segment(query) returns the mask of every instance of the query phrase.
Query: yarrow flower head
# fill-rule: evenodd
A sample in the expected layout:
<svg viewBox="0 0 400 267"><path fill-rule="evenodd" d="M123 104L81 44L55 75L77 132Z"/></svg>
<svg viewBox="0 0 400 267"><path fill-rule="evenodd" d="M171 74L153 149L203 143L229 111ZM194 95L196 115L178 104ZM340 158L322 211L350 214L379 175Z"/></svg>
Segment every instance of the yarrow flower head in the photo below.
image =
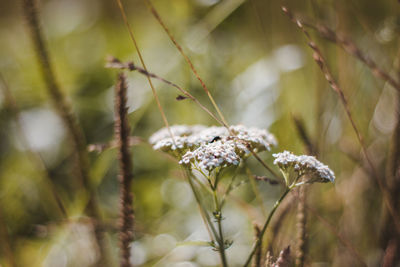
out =
<svg viewBox="0 0 400 267"><path fill-rule="evenodd" d="M197 167L204 170L211 171L218 167L227 167L233 165L238 165L240 162L241 156L240 158L241 151L237 147L234 141L230 140L225 142L219 141L212 142L201 146L192 152L193 151L188 151L182 158L179 163L185 165L189 166L192 164Z"/></svg>
<svg viewBox="0 0 400 267"><path fill-rule="evenodd" d="M259 152L267 150L269 151L272 146L276 146L277 142L275 137L265 129L260 129L253 127L248 128L242 125L236 125L229 128L235 136L234 138L248 143L248 146L255 152Z"/></svg>
<svg viewBox="0 0 400 267"><path fill-rule="evenodd" d="M233 140L238 149L242 150L242 154L247 155L252 151L257 152L268 150L277 143L275 137L266 130L260 129L253 127L249 128L242 125L230 126L229 131L224 127L215 127L217 126L208 127L201 125L188 126L186 125L177 125L169 127L174 136L173 140L167 128L163 128L155 133L150 137L149 142L153 145L153 149L171 153L178 149L183 153L194 150L199 147L218 140L225 142Z"/></svg>
<svg viewBox="0 0 400 267"><path fill-rule="evenodd" d="M310 183L317 182L334 182L335 178L334 172L326 165L325 165L312 156L302 155L298 156L288 151L283 152L272 155L275 157L274 164L278 166L283 172L287 172L292 167L299 176L307 174L309 178L306 182Z"/></svg>
<svg viewBox="0 0 400 267"><path fill-rule="evenodd" d="M149 139L150 144L152 144L154 150L160 150L166 152L172 152L178 149L182 150L188 147L193 147L193 142L189 139L196 133L200 132L206 128L206 126L200 125L194 125L190 126L186 125L175 125L169 127L174 137L173 140L167 127L161 129L153 134Z"/></svg>

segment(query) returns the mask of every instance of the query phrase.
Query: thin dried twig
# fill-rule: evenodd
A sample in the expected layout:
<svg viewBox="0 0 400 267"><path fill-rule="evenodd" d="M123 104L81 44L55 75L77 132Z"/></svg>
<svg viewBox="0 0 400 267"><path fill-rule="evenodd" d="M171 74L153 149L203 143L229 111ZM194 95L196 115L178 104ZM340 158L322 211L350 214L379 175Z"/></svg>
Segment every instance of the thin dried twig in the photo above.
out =
<svg viewBox="0 0 400 267"><path fill-rule="evenodd" d="M88 144L87 149L90 152L95 152L100 153L108 149L118 148L118 144L116 140L113 140L107 143ZM136 136L130 136L129 135L128 140L129 147L136 146L142 144L149 144L143 138Z"/></svg>
<svg viewBox="0 0 400 267"><path fill-rule="evenodd" d="M133 31L128 21L125 11L124 7L122 4L121 0L116 0L125 24L128 30L131 39L137 52L142 66L144 71L148 73L147 68L146 66L138 45L134 36ZM161 115L164 123L171 137L174 144L175 144L175 139L173 134L169 126L169 123L160 102L158 95L152 82L149 76L147 75L146 74L147 79L152 91L154 97Z"/></svg>
<svg viewBox="0 0 400 267"><path fill-rule="evenodd" d="M365 144L364 139L357 127L350 111L347 100L341 88L335 80L322 55L322 54L316 44L312 39L310 35L304 27L302 23L294 17L287 7L282 7L283 12L298 26L307 38L309 42L308 44L313 51L313 57L318 66L319 66L330 86L338 96L345 110L347 116L350 122L359 142L364 155L369 165L375 181L377 183L380 190L382 192L383 200L389 211L391 215L396 226L397 231L400 233L400 218L397 212L393 206L393 202L389 193L385 186L384 181L380 178L372 161L370 157Z"/></svg>
<svg viewBox="0 0 400 267"><path fill-rule="evenodd" d="M194 102L202 109L206 112L212 117L219 123L223 125L223 122L218 118L209 110L203 105L192 95L186 90L182 88L174 83L167 80L153 73L151 73L144 69L135 65L133 62L123 63L116 58L115 58L111 56L107 58L107 62L106 67L120 69L126 69L132 71L137 71L142 74L149 78L153 78L161 81L177 89L188 98Z"/></svg>
<svg viewBox="0 0 400 267"><path fill-rule="evenodd" d="M119 151L118 156L120 168L119 180L120 184L120 238L121 258L120 263L121 267L127 267L131 266L130 261L130 245L133 240L133 231L134 215L132 203L133 199L130 189L133 176L132 173L133 166L132 165L132 160L130 152L129 139L130 129L127 117L127 109L126 105L127 87L125 78L122 72L118 76L118 80L115 89L115 137Z"/></svg>
<svg viewBox="0 0 400 267"><path fill-rule="evenodd" d="M189 58L184 52L182 48L178 43L168 28L165 24L156 10L152 4L150 0L145 0L146 3L151 12L158 22L162 27L169 37L170 39L181 54L198 80L212 103L212 104L216 110L224 126L228 127L228 123L227 122L215 101L211 94L209 90L199 75L193 64Z"/></svg>

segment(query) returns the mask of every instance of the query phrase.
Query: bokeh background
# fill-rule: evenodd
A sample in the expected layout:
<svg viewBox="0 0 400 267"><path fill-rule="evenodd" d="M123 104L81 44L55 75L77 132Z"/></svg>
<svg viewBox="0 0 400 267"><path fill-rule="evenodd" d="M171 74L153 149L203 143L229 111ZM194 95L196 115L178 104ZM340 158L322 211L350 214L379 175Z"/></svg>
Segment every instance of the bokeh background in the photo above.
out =
<svg viewBox="0 0 400 267"><path fill-rule="evenodd" d="M230 124L241 124L269 129L278 139L279 145L273 152L288 150L300 154L308 152L293 120L299 118L314 146L319 159L330 166L337 176L335 184L311 185L307 190L307 235L306 266L362 266L355 253L369 266L380 266L388 253L391 237L399 239L393 231L382 201L382 196L361 153L360 146L337 96L330 88L312 57L312 53L303 34L281 11L280 5L285 4L295 12L324 24L352 39L364 53L394 77L398 77L399 17L400 5L397 1L349 0L270 1L254 0L154 0L153 3L168 27L193 62ZM49 100L23 16L21 1L0 0L0 72L2 77L0 107L0 266L92 266L97 256L92 227L84 213L85 197L80 195L74 175L72 149L63 124ZM128 73L129 117L133 136L140 137L141 142L132 147L134 176L135 240L132 245L132 262L134 266L219 266L218 253L196 241L208 241L195 201L176 161L152 149L146 141L150 135L164 125L145 77L137 73ZM116 71L104 68L106 55L112 55L124 61L140 62L115 1L77 0L43 0L39 2L40 17L58 81L78 116L88 144L104 144L113 140L114 107L113 96ZM399 119L397 111L398 99L395 89L373 75L370 69L340 48L310 31L348 99L348 105L363 136L374 165L384 180L393 145L392 136ZM186 89L212 111L212 106L196 78L182 57L142 1L130 0L123 3L148 69ZM240 266L244 261L253 241L252 222L262 223L281 191L280 187L257 181L263 206L257 199L249 182L244 183L233 192L224 211L226 235L235 241L227 253L231 266ZM90 170L100 204L112 266L118 266L118 234L117 225L119 201L117 150L107 149L101 152L90 152ZM190 100L176 101L178 90L154 80L155 86L170 124L194 124L217 125L215 121ZM284 203L273 228L268 234L269 245L274 255L287 246L296 247L296 213L298 200L294 196ZM69 220L60 219L45 172L49 173L53 184L66 207ZM253 173L260 175L268 174L258 162L249 158L248 163ZM12 93L20 115L17 120L6 92ZM259 157L272 164L271 153L262 152ZM247 181L246 173L241 172L237 181ZM37 163L37 154L44 160L45 168Z"/></svg>

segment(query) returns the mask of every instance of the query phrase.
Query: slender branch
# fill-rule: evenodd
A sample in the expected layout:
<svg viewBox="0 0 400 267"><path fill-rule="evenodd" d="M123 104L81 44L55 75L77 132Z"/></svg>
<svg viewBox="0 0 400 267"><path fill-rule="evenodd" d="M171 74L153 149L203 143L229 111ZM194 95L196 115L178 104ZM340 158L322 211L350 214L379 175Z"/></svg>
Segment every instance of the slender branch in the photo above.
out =
<svg viewBox="0 0 400 267"><path fill-rule="evenodd" d="M313 58L324 74L326 79L331 87L339 97L340 100L345 110L347 116L350 122L359 142L364 155L370 167L373 177L382 193L383 200L389 211L391 215L396 226L396 230L400 233L400 218L398 213L393 206L393 202L389 193L383 181L379 176L377 171L370 157L365 144L363 137L357 127L350 111L347 100L341 88L335 80L322 55L319 49L315 43L312 39L310 35L306 30L301 22L294 17L287 7L282 7L283 12L292 20L305 35L309 42L308 44L313 51Z"/></svg>
<svg viewBox="0 0 400 267"><path fill-rule="evenodd" d="M133 240L133 233L134 215L132 203L132 194L130 191L131 184L133 176L132 173L132 160L130 152L129 141L130 128L128 123L126 102L127 92L127 88L125 76L121 72L118 76L118 80L115 89L115 137L119 151L118 155L120 168L119 180L120 184L120 244L121 254L120 267L130 267L130 245Z"/></svg>

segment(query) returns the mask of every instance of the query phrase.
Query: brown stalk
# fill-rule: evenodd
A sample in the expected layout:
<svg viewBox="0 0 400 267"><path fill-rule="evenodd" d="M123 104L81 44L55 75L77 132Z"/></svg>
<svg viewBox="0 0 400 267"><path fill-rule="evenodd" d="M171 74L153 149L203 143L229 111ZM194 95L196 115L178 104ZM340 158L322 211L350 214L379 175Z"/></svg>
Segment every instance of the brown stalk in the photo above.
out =
<svg viewBox="0 0 400 267"><path fill-rule="evenodd" d="M297 231L297 238L295 256L295 265L301 267L305 265L306 252L307 246L307 233L306 226L307 218L307 214L305 210L306 198L307 186L302 186L298 188L299 200L297 207L297 215L296 217L297 221L296 225Z"/></svg>
<svg viewBox="0 0 400 267"><path fill-rule="evenodd" d="M100 221L99 209L94 190L90 182L89 171L89 160L86 148L86 143L83 132L78 123L76 117L72 112L71 106L62 92L54 74L48 50L42 33L38 16L38 12L36 0L22 0L23 9L29 31L35 50L41 72L48 92L54 105L62 119L72 143L76 160L77 170L77 174L80 182L88 193L89 200L86 209L87 214L98 222ZM95 235L100 251L100 257L99 264L103 263L105 252L105 247L102 240L102 233L97 229L95 221Z"/></svg>
<svg viewBox="0 0 400 267"><path fill-rule="evenodd" d="M306 230L307 214L305 208L307 197L308 185L304 185L300 187L299 186L298 191L299 199L297 207L297 221L296 225L297 229L297 241L295 255L295 262L296 266L304 267L305 263L307 244L307 234ZM314 145L306 130L306 128L302 120L298 117L292 116L297 131L299 136L303 143L306 148L307 154L312 155L316 155L316 150Z"/></svg>
<svg viewBox="0 0 400 267"><path fill-rule="evenodd" d="M327 65L319 49L315 43L312 39L310 35L306 30L301 22L295 18L291 12L286 7L282 7L283 12L292 20L305 35L309 42L308 44L313 51L313 57L318 66L319 66L330 86L338 96L345 110L347 116L350 122L359 142L364 155L369 165L375 181L377 183L380 190L382 192L383 200L389 211L391 215L396 226L397 232L400 233L400 218L398 214L393 205L393 202L389 193L384 183L380 178L372 161L367 150L363 137L357 127L350 111L347 100L341 88L335 80L332 75L330 70Z"/></svg>
<svg viewBox="0 0 400 267"><path fill-rule="evenodd" d="M119 234L121 254L120 263L120 267L127 267L131 266L129 261L130 257L130 245L133 240L133 233L134 215L132 203L133 199L130 189L133 176L132 173L133 166L132 165L132 160L130 152L129 139L130 129L127 114L126 99L127 93L127 88L125 76L121 72L118 76L118 80L115 89L115 125L114 129L115 137L119 151L118 156L120 169L120 173L118 177L120 184L120 230Z"/></svg>
<svg viewBox="0 0 400 267"><path fill-rule="evenodd" d="M180 45L179 45L174 37L169 30L152 4L150 0L145 0L146 3L151 12L158 22L162 27L169 37L170 39L181 54L198 80L212 103L218 114L223 123L223 125L229 128L228 124L219 108L211 94L209 90L199 75L193 64L189 58L185 53Z"/></svg>

